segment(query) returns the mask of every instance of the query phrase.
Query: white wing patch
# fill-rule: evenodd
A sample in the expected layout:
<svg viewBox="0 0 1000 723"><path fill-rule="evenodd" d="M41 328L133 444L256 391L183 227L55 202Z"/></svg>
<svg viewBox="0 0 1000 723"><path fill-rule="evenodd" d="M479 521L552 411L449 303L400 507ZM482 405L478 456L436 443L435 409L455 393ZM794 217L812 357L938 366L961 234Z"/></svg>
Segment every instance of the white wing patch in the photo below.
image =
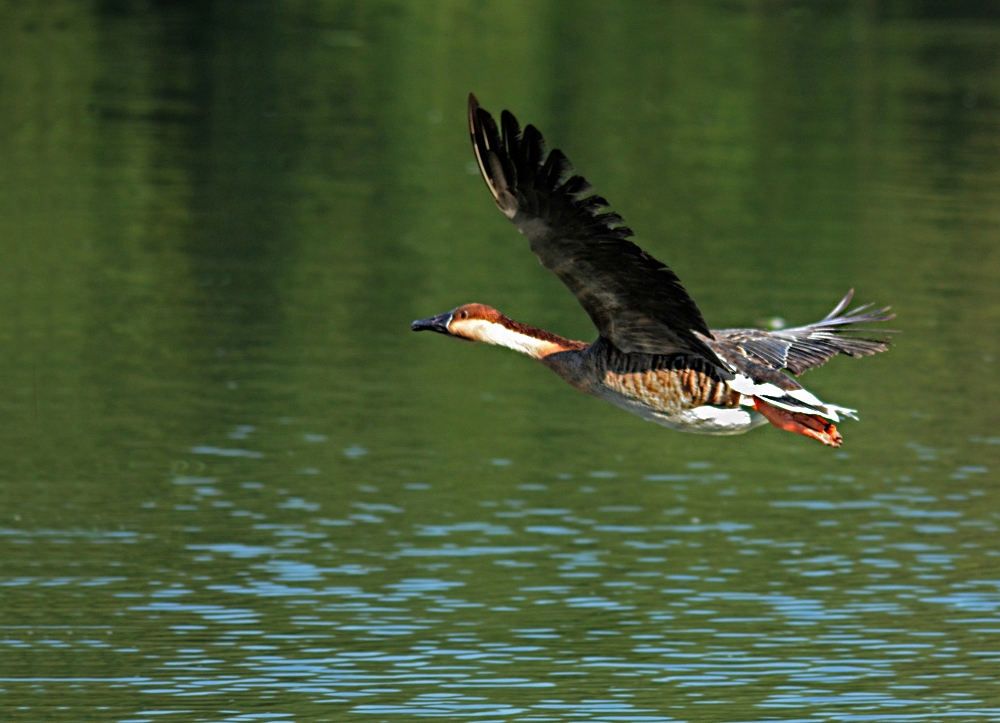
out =
<svg viewBox="0 0 1000 723"><path fill-rule="evenodd" d="M741 404L748 406L753 406L753 397L759 397L773 406L790 411L820 416L839 423L841 414L857 420L856 410L825 403L804 388L785 390L772 383L757 383L744 374L738 374L727 384L742 395Z"/></svg>

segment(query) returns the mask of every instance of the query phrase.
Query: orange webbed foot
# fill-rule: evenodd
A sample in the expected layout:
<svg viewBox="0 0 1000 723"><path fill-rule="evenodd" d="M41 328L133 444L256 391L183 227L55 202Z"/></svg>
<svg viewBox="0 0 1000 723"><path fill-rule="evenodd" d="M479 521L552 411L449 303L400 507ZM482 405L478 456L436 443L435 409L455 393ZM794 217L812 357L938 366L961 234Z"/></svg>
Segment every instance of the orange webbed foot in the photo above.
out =
<svg viewBox="0 0 1000 723"><path fill-rule="evenodd" d="M818 416L784 410L773 406L754 396L754 408L759 412L773 425L782 430L793 432L816 439L829 446L836 447L841 446L843 438L832 423Z"/></svg>

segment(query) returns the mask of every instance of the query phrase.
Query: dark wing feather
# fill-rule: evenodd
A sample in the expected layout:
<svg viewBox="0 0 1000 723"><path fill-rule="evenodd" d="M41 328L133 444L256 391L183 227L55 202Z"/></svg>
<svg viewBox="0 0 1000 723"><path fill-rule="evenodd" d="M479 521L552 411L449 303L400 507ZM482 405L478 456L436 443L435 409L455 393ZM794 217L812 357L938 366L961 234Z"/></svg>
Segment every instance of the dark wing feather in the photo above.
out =
<svg viewBox="0 0 1000 723"><path fill-rule="evenodd" d="M730 356L725 350L736 351L758 363L776 370L786 369L796 375L821 365L837 354L860 357L887 350L889 343L885 337L873 338L866 334L882 335L896 332L889 330L860 328L859 324L877 323L894 318L895 314L887 313L890 307L869 311L871 304L866 304L844 313L854 294L852 289L831 312L820 321L809 325L774 331L750 329L732 329L713 332L720 354L725 358Z"/></svg>
<svg viewBox="0 0 1000 723"><path fill-rule="evenodd" d="M513 115L505 110L501 115L502 136L492 116L480 107L471 93L469 99L470 135L479 167L498 207L528 239L531 248L544 266L555 273L577 297L602 336L622 351L658 354L693 353L719 364L718 359L701 335L710 339L712 335L696 305L670 269L628 240L633 234L617 213L605 212L607 201L594 193L584 178L571 174L571 164L558 149L547 154L541 133L531 124L522 131Z"/></svg>

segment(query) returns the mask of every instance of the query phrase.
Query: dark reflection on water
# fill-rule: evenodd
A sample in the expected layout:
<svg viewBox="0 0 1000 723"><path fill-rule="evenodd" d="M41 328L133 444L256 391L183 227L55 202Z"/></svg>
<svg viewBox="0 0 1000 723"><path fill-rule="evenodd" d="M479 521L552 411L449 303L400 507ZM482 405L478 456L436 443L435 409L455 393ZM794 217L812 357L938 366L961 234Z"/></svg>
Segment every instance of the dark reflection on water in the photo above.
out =
<svg viewBox="0 0 1000 723"><path fill-rule="evenodd" d="M5 721L329 720L658 721L1000 720L1000 568L996 409L1000 290L996 14L963 2L944 19L925 4L740 7L677 3L501 6L319 3L56 3L0 7L0 244L0 379L0 706ZM590 337L585 316L496 214L471 170L461 106L469 90L542 126L640 232L641 243L672 264L717 326L815 319L853 285L862 299L894 304L903 333L890 354L857 362L836 360L807 378L820 396L863 410L838 452L769 428L732 440L676 435L574 394L542 369L502 352L409 334L408 321L474 299L569 336Z"/></svg>

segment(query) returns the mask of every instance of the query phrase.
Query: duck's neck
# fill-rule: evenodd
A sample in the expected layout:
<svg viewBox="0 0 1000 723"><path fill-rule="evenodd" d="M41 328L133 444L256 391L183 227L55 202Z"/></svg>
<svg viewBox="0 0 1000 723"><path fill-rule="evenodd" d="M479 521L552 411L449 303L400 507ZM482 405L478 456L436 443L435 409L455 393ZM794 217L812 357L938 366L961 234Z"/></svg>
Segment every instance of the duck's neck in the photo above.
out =
<svg viewBox="0 0 1000 723"><path fill-rule="evenodd" d="M581 349L589 346L584 342L574 341L559 336L550 332L504 318L503 323L481 320L466 322L475 326L475 338L482 342L502 346L538 359L542 359L555 353Z"/></svg>

